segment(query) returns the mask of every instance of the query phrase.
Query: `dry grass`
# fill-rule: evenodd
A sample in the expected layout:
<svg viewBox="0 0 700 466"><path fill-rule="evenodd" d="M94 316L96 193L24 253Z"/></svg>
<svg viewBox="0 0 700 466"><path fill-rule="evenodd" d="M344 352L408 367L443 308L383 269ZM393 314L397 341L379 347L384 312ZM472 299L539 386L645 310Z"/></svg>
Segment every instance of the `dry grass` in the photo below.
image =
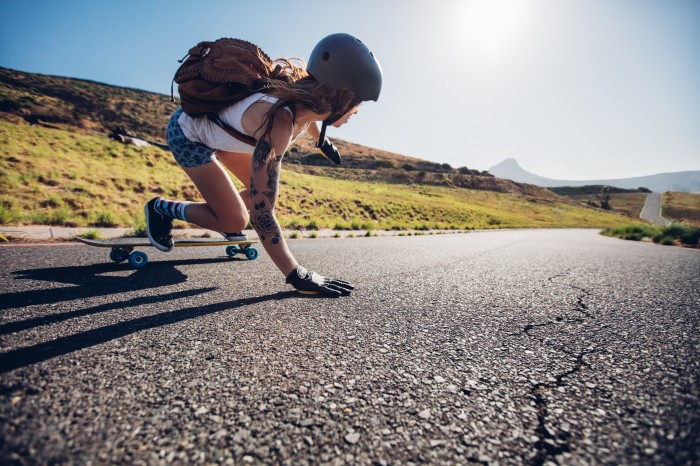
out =
<svg viewBox="0 0 700 466"><path fill-rule="evenodd" d="M200 200L195 187L174 162L170 154L157 148L129 146L101 137L0 121L0 224L42 224L84 227L107 227L114 226L138 228L143 224L142 204L154 195L180 199ZM305 229L327 228L360 230L383 229L454 229L544 227L605 227L623 223L620 215L577 206L557 196L539 197L521 193L502 193L417 184L406 185L336 179L283 170L278 215L283 227Z"/></svg>
<svg viewBox="0 0 700 466"><path fill-rule="evenodd" d="M674 192L665 192L662 197L662 215L666 218L673 221L682 222L695 227L700 227L700 194L694 194Z"/></svg>

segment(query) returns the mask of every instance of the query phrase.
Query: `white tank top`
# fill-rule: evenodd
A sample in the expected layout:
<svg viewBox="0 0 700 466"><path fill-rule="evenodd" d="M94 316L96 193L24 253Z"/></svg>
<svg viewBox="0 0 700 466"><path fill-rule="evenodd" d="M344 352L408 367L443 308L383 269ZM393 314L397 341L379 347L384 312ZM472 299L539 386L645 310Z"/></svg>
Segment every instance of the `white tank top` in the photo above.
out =
<svg viewBox="0 0 700 466"><path fill-rule="evenodd" d="M184 134L190 141L201 143L213 149L253 154L254 147L243 142L226 133L223 129L206 117L193 118L183 112L178 120ZM273 104L277 102L277 98L261 93L256 93L222 110L219 114L221 120L238 131L247 135L242 126L242 117L245 111L253 104L260 101L268 102ZM308 125L295 136L294 141L306 131ZM284 109L292 113L290 108L286 107Z"/></svg>

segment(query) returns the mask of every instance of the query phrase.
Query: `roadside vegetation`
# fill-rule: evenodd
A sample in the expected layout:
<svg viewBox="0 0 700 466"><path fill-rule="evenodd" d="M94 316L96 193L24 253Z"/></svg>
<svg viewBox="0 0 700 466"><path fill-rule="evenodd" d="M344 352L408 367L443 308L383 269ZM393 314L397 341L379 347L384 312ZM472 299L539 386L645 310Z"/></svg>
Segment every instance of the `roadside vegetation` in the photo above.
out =
<svg viewBox="0 0 700 466"><path fill-rule="evenodd" d="M673 192L668 192L662 193L662 215L667 219L687 224L696 227L700 227L700 194Z"/></svg>
<svg viewBox="0 0 700 466"><path fill-rule="evenodd" d="M650 191L642 187L635 190L609 187L603 196L602 193L604 186L596 185L589 185L578 187L550 187L549 190L563 196L566 196L576 201L594 208L604 208L604 202L608 210L622 213L632 218L639 218L645 203L647 195Z"/></svg>
<svg viewBox="0 0 700 466"><path fill-rule="evenodd" d="M160 195L171 198L200 200L193 184L175 164L169 153L153 146L143 147L122 144L105 137L0 120L0 224L34 224L79 227L124 227L143 230L142 204L152 196ZM340 179L284 169L281 178L282 188L277 211L283 228L305 230L323 229L350 230L408 230L549 227L610 227L625 222L625 216L584 207L553 194L542 196L525 192L498 192L434 185L386 183L364 180Z"/></svg>
<svg viewBox="0 0 700 466"><path fill-rule="evenodd" d="M679 245L696 248L700 247L700 228L681 224L676 224L666 227L651 225L629 225L611 228L607 228L601 232L607 236L616 237L627 240L638 241L648 240L663 245Z"/></svg>
<svg viewBox="0 0 700 466"><path fill-rule="evenodd" d="M115 140L127 135L163 144L163 128L176 105L163 95L88 81L22 72L0 67L0 225L48 225L91 228L130 227L136 235L144 233L143 202L155 196L196 201L201 200L193 184L175 164L169 153L155 146L126 145ZM318 152L311 137L298 139L285 156L277 214L283 228L294 231L327 229L357 231L357 235L373 234L373 230L414 231L544 227L549 228L577 227L610 228L628 223L643 225L638 218L646 195L642 192L624 192L611 188L604 208L595 187L558 194L544 188L497 178L486 172L436 163L333 139L343 156L343 165L334 166ZM669 192L664 198L664 214L668 218L700 223L699 199ZM178 221L179 228L189 226Z"/></svg>

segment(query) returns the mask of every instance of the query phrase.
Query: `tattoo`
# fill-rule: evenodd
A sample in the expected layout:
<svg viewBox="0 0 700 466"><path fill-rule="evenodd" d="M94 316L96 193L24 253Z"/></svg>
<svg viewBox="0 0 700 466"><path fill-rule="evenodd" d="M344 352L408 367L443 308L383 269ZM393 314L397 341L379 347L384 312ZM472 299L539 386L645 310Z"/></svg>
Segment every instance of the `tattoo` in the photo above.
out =
<svg viewBox="0 0 700 466"><path fill-rule="evenodd" d="M283 235L278 222L274 215L274 206L277 196L280 168L282 156L276 157L269 156L273 153L270 143L264 140L259 140L253 153L253 173L251 174L250 193L251 200L253 201L253 210L251 213L253 224L258 233L260 240L265 241L269 240L273 244L278 244L282 241ZM268 179L266 183L267 190L262 192L264 197L260 198L258 191L252 178L265 168Z"/></svg>
<svg viewBox="0 0 700 466"><path fill-rule="evenodd" d="M269 142L261 138L258 142L254 150L253 155L253 170L258 171L262 169L267 163L268 157L272 152L272 148Z"/></svg>
<svg viewBox="0 0 700 466"><path fill-rule="evenodd" d="M279 177L280 169L280 165L282 158L281 156L275 158L274 162L269 164L267 168L268 178L267 187L271 190L276 190L278 186Z"/></svg>
<svg viewBox="0 0 700 466"><path fill-rule="evenodd" d="M254 224L258 232L260 239L264 241L270 238L272 244L278 244L282 236L282 232L271 208L267 207L264 200L258 204L254 204Z"/></svg>

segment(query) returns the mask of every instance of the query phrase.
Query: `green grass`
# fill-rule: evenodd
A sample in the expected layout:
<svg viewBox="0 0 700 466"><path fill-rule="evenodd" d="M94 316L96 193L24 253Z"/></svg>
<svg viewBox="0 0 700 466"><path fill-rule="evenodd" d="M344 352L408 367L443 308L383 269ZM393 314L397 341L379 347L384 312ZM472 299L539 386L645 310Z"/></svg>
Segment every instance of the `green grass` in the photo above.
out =
<svg viewBox="0 0 700 466"><path fill-rule="evenodd" d="M583 207L558 198L542 199L521 194L483 191L435 186L361 182L313 175L284 170L281 178L284 185L278 205L278 217L303 225L313 220L318 228L361 231L374 230L396 230L467 229L542 227L604 227L618 225L629 221L625 216Z"/></svg>
<svg viewBox="0 0 700 466"><path fill-rule="evenodd" d="M90 230L80 235L82 238L89 239L98 240L96 239L101 239L101 235L99 231L95 230Z"/></svg>
<svg viewBox="0 0 700 466"><path fill-rule="evenodd" d="M144 202L157 194L192 200L198 198L194 185L175 164L170 154L155 147L140 148L121 144L106 138L35 126L17 125L0 120L0 224L43 224L79 227L103 227L128 226L138 223L143 217L141 210Z"/></svg>
<svg viewBox="0 0 700 466"><path fill-rule="evenodd" d="M175 163L169 153L157 148L127 146L104 137L0 121L0 222L4 224L41 224L80 227L130 227L143 234L143 203L158 194L168 198L197 201L201 199L193 184ZM611 227L630 221L621 215L588 208L556 196L542 197L520 193L497 192L433 185L387 183L333 178L283 169L281 176L281 190L276 214L284 228L316 230L323 229L365 231L376 230L464 230L496 228L552 227Z"/></svg>
<svg viewBox="0 0 700 466"><path fill-rule="evenodd" d="M608 236L616 237L627 240L640 241L646 239L650 239L659 235L662 229L660 227L649 225L626 225L612 228L608 228L602 231L602 234Z"/></svg>
<svg viewBox="0 0 700 466"><path fill-rule="evenodd" d="M647 239L662 245L673 245L678 244L690 247L700 247L700 228L681 224L675 224L668 227L664 227L649 225L630 225L611 228L603 230L602 234L628 240L639 241Z"/></svg>

